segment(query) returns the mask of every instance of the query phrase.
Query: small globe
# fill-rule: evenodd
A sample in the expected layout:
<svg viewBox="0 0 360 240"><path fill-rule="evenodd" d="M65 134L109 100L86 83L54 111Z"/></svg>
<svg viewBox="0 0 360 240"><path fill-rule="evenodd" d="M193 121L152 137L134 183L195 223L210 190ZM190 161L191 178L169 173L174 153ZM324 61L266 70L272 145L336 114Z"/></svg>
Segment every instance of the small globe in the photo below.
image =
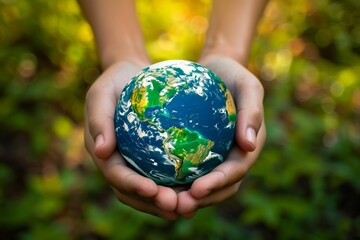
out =
<svg viewBox="0 0 360 240"><path fill-rule="evenodd" d="M145 176L150 178L160 185L171 186L191 183L197 178L208 173L225 160L233 141L235 128L236 114L234 102L230 93L221 79L208 69L197 63L181 60L171 60L158 63L145 68L133 78L124 88L119 98L114 117L115 131L118 149L127 162L137 171Z"/></svg>

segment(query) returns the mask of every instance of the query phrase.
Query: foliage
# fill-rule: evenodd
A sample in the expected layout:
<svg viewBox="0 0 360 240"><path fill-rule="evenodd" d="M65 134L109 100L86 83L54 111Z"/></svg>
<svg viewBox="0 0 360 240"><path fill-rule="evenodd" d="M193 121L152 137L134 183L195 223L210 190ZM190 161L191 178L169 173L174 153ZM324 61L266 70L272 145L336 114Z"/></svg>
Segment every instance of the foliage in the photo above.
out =
<svg viewBox="0 0 360 240"><path fill-rule="evenodd" d="M218 206L201 210L194 219L168 222L133 210L116 201L110 190L86 153L83 146L83 108L85 91L100 73L90 28L84 20L75 1L49 1L41 0L27 1L1 0L0 5L0 183L0 239L7 239L223 239L360 239L360 160L360 2L353 0L318 0L294 1L274 0L269 3L258 30L249 67L261 80L266 89L265 112L268 133L267 142L259 159L244 181L237 196ZM149 53L154 61L169 59L184 59L195 60L200 51L208 23L207 18L211 1L176 1L144 0L137 3Z"/></svg>

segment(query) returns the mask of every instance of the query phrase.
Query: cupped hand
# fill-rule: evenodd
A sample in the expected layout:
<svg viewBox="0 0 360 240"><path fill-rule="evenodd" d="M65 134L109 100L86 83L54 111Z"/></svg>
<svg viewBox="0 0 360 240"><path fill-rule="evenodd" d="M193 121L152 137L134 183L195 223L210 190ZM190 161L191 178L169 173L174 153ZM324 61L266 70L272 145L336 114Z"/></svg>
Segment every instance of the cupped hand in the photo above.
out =
<svg viewBox="0 0 360 240"><path fill-rule="evenodd" d="M229 58L218 56L211 56L201 60L200 63L204 65L210 69L224 81L234 98L237 110L237 114L235 138L235 142L226 160L209 173L195 180L190 189L179 193L178 200L177 212L184 217L189 218L193 216L198 209L219 203L228 199L236 194L242 180L257 158L264 144L266 134L263 116L263 101L264 91L262 86L258 79L245 68L235 61Z"/></svg>
<svg viewBox="0 0 360 240"><path fill-rule="evenodd" d="M177 201L177 193L171 188L157 185L154 181L140 175L127 166L123 158L116 149L116 143L114 127L114 113L118 98L122 90L129 81L145 66L129 62L117 62L106 69L103 73L94 83L89 90L86 97L85 112L85 144L88 151L105 178L112 187L118 199L125 204L140 211L148 213L170 220L175 220L180 216L176 213Z"/></svg>

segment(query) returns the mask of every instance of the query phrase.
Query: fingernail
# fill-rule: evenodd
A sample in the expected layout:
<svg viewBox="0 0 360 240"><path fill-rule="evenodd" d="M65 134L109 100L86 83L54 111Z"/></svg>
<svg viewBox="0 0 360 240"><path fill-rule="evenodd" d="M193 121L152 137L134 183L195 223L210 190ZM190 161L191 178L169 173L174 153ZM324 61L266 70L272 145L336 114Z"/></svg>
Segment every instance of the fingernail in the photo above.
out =
<svg viewBox="0 0 360 240"><path fill-rule="evenodd" d="M104 142L104 138L102 134L101 134L97 136L95 142L95 149L96 149L103 145L105 141Z"/></svg>
<svg viewBox="0 0 360 240"><path fill-rule="evenodd" d="M255 145L256 143L256 133L254 129L249 127L248 129L247 127L246 133L246 137L247 141L248 141Z"/></svg>

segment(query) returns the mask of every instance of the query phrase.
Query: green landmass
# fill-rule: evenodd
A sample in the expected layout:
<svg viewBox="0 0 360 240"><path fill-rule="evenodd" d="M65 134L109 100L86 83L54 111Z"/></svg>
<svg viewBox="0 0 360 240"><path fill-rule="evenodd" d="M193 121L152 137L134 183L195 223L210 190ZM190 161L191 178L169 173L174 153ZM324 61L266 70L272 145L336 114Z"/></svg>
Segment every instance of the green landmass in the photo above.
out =
<svg viewBox="0 0 360 240"><path fill-rule="evenodd" d="M187 170L191 167L196 167L200 165L205 159L214 145L213 141L203 138L199 133L183 128L172 127L166 131L168 134L168 138L164 140L164 148L167 152L171 159L174 160L175 164L176 178L181 179L186 176L192 172Z"/></svg>
<svg viewBox="0 0 360 240"><path fill-rule="evenodd" d="M0 217L0 239L35 240L39 239L62 240L94 239L103 240L132 239L234 239L238 240L280 239L309 240L360 239L360 67L360 0L270 0L258 28L247 67L262 83L265 89L264 108L267 136L264 148L240 185L239 192L226 202L198 210L195 218L167 221L142 213L121 203L115 198L111 188L84 148L84 100L88 89L101 73L92 33L74 0L53 1L43 0L26 1L2 0L0 4ZM197 60L203 45L212 0L185 0L179 1L144 0L136 2L139 17L150 58L154 62L171 59Z"/></svg>
<svg viewBox="0 0 360 240"><path fill-rule="evenodd" d="M153 119L146 119L145 113L148 108L158 107L161 109L165 103L167 103L179 90L175 85L175 88L172 84L175 78L175 77L169 75L167 81L163 82L158 80L154 78L148 86L144 87L136 87L131 95L131 106L136 114L137 114L140 120L146 120L151 122ZM141 82L141 79L137 80Z"/></svg>

